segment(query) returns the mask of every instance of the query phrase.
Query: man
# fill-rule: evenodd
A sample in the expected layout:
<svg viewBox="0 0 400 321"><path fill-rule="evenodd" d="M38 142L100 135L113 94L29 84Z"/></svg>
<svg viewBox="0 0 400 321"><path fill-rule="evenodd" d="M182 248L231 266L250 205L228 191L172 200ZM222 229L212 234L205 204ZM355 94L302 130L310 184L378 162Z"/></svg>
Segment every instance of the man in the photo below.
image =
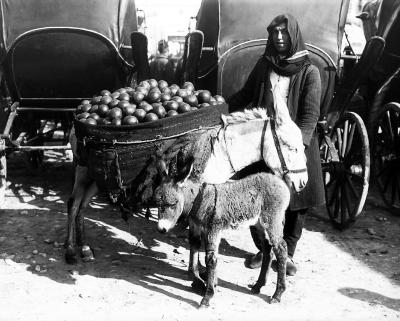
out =
<svg viewBox="0 0 400 321"><path fill-rule="evenodd" d="M157 80L164 80L166 79L165 68L169 61L168 56L168 50L169 50L167 41L161 39L158 43L158 54L151 60L150 65L150 75L151 77L156 79Z"/></svg>
<svg viewBox="0 0 400 321"><path fill-rule="evenodd" d="M277 104L278 108L288 108L291 117L301 130L307 161L309 180L304 190L299 193L292 193L290 205L286 213L284 231L284 238L288 247L287 275L295 275L297 268L293 261L293 259L297 243L301 236L307 209L314 206L323 205L325 201L318 143L315 129L320 113L321 82L318 69L311 62L296 19L289 14L276 16L267 28L269 35L264 55L259 59L242 89L228 99L230 112L242 109L250 103L252 107L262 107L267 109L270 115L274 107L274 99L279 99L281 103ZM245 265L250 268L256 268L260 266L262 261L262 255L261 251L245 261ZM259 241L254 227L250 227L251 234L256 245L260 250Z"/></svg>

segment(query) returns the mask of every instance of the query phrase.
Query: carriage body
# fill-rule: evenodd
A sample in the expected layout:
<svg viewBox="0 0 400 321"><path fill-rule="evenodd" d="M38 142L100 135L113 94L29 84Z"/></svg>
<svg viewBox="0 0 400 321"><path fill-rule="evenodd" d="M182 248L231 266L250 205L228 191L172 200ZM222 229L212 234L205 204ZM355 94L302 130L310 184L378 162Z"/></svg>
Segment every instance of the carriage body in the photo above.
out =
<svg viewBox="0 0 400 321"><path fill-rule="evenodd" d="M196 72L188 74L196 84L227 97L239 90L243 85L254 65L265 49L267 33L266 28L268 22L277 15L283 13L291 13L297 18L313 64L317 66L320 72L322 85L321 100L321 118L318 126L327 206L332 223L339 228L344 228L352 224L361 212L368 192L370 172L370 151L369 140L379 117L369 117L373 114L372 106L377 106L379 111L383 109L381 97L375 97L379 86L372 87L369 80L374 79L374 72L383 69L387 72L382 79L384 84L397 70L384 60L386 49L398 41L395 36L397 13L392 9L398 7L393 0L382 1L391 9L382 10L380 24L377 33L367 43L361 56L345 53L342 47L343 38L350 0L336 1L269 1L251 0L245 1L223 0L203 0L197 18L197 42L202 42L202 50L199 57L190 59L197 63ZM188 47L195 46L188 37Z"/></svg>
<svg viewBox="0 0 400 321"><path fill-rule="evenodd" d="M104 89L112 90L129 85L134 75L135 69L132 57L131 34L137 31L136 10L134 0L117 0L109 1L91 0L83 2L74 0L62 1L41 0L37 1L9 0L1 0L2 10L0 16L1 21L0 52L2 71L2 82L1 86L2 104L0 121L1 137L0 141L1 177L1 195L4 196L7 169L6 154L15 151L26 151L32 165L37 165L44 150L64 150L70 148L67 144L69 132L72 126L73 112L82 99L87 99Z"/></svg>

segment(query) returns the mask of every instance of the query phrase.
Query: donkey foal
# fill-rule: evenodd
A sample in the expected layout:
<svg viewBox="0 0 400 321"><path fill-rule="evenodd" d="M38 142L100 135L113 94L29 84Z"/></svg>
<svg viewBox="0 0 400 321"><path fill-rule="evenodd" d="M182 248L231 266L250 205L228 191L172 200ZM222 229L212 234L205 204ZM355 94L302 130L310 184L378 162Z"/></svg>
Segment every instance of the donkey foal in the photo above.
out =
<svg viewBox="0 0 400 321"><path fill-rule="evenodd" d="M278 263L278 279L275 292L270 302L279 302L282 294L285 290L285 282L287 251L286 244L283 238L283 225L285 212L289 204L290 196L289 189L283 180L271 174L265 173L258 173L239 180L216 185L203 183L200 187L188 217L189 223L190 259L189 271L193 279L192 288L204 291L204 283L200 277L199 270L198 253L201 246L201 239L205 240L207 277L204 296L199 307L208 307L210 300L213 296L217 278L216 274L217 254L222 231L236 228L242 223L252 224L256 223L257 234L261 243L263 254L263 260L259 278L252 288L252 293L259 294L261 287L265 285L271 262L271 248L274 252ZM169 206L177 207L181 201L172 199L174 194L171 190L173 185L177 188L182 188L185 180L177 184L166 183L159 186L156 192L159 208L164 210L159 211L159 223L166 224L165 220L176 219L167 216Z"/></svg>

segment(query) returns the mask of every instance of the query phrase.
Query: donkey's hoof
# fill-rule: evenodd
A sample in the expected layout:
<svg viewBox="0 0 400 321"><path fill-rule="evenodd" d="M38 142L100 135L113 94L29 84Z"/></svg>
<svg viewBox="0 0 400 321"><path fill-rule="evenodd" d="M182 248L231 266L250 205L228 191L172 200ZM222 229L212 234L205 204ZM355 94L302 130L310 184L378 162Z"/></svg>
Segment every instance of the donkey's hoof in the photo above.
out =
<svg viewBox="0 0 400 321"><path fill-rule="evenodd" d="M76 255L72 255L68 253L65 253L65 259L67 264L72 265L76 265L77 263L77 257Z"/></svg>
<svg viewBox="0 0 400 321"><path fill-rule="evenodd" d="M260 287L257 283L251 287L251 292L254 294L260 294L261 285Z"/></svg>
<svg viewBox="0 0 400 321"><path fill-rule="evenodd" d="M84 245L82 248L81 253L82 261L86 262L90 262L94 260L94 254L90 247L88 245Z"/></svg>
<svg viewBox="0 0 400 321"><path fill-rule="evenodd" d="M76 252L74 248L70 246L66 246L65 259L67 264L74 265L72 264L77 264L77 257Z"/></svg>
<svg viewBox="0 0 400 321"><path fill-rule="evenodd" d="M205 286L204 282L198 279L194 279L194 280L191 285L192 288L194 292L200 295L204 295L206 290L206 286Z"/></svg>
<svg viewBox="0 0 400 321"><path fill-rule="evenodd" d="M209 299L203 298L200 304L199 309L205 309L209 307L210 306Z"/></svg>
<svg viewBox="0 0 400 321"><path fill-rule="evenodd" d="M274 296L269 300L270 305L271 304L281 303L280 302L280 298L278 298Z"/></svg>

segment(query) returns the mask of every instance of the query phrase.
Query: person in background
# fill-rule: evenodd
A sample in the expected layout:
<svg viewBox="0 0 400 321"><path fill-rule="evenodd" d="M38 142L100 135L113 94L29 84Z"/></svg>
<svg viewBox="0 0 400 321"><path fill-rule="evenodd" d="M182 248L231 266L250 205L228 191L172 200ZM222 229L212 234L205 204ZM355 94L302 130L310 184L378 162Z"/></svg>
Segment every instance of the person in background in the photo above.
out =
<svg viewBox="0 0 400 321"><path fill-rule="evenodd" d="M169 59L168 63L166 64L165 71L165 79L168 83L169 85L174 84L179 84L180 82L178 77L177 76L177 69L178 65L179 57L175 56L171 56Z"/></svg>
<svg viewBox="0 0 400 321"><path fill-rule="evenodd" d="M297 243L301 236L307 210L311 207L323 205L325 201L318 143L316 135L316 126L320 113L321 84L319 70L311 62L297 21L291 14L283 14L274 18L267 28L269 35L263 56L259 59L242 89L227 99L230 112L241 110L250 103L252 107L259 107L266 108L270 116L274 106L274 99L278 99L285 103L275 104L280 108L288 108L291 117L301 130L307 161L309 180L304 190L299 193L292 193L290 204L285 216L284 237L288 248L287 275L295 275L297 268L293 260ZM262 251L246 259L245 264L248 268L256 268L261 266L262 260ZM250 226L250 231L256 246L261 250L260 244L254 227ZM276 261L272 261L272 267L276 269Z"/></svg>
<svg viewBox="0 0 400 321"><path fill-rule="evenodd" d="M166 76L165 71L166 65L167 65L169 61L168 56L169 49L168 48L168 42L165 40L160 40L158 43L158 53L150 62L150 77L154 78L157 80L165 80Z"/></svg>

